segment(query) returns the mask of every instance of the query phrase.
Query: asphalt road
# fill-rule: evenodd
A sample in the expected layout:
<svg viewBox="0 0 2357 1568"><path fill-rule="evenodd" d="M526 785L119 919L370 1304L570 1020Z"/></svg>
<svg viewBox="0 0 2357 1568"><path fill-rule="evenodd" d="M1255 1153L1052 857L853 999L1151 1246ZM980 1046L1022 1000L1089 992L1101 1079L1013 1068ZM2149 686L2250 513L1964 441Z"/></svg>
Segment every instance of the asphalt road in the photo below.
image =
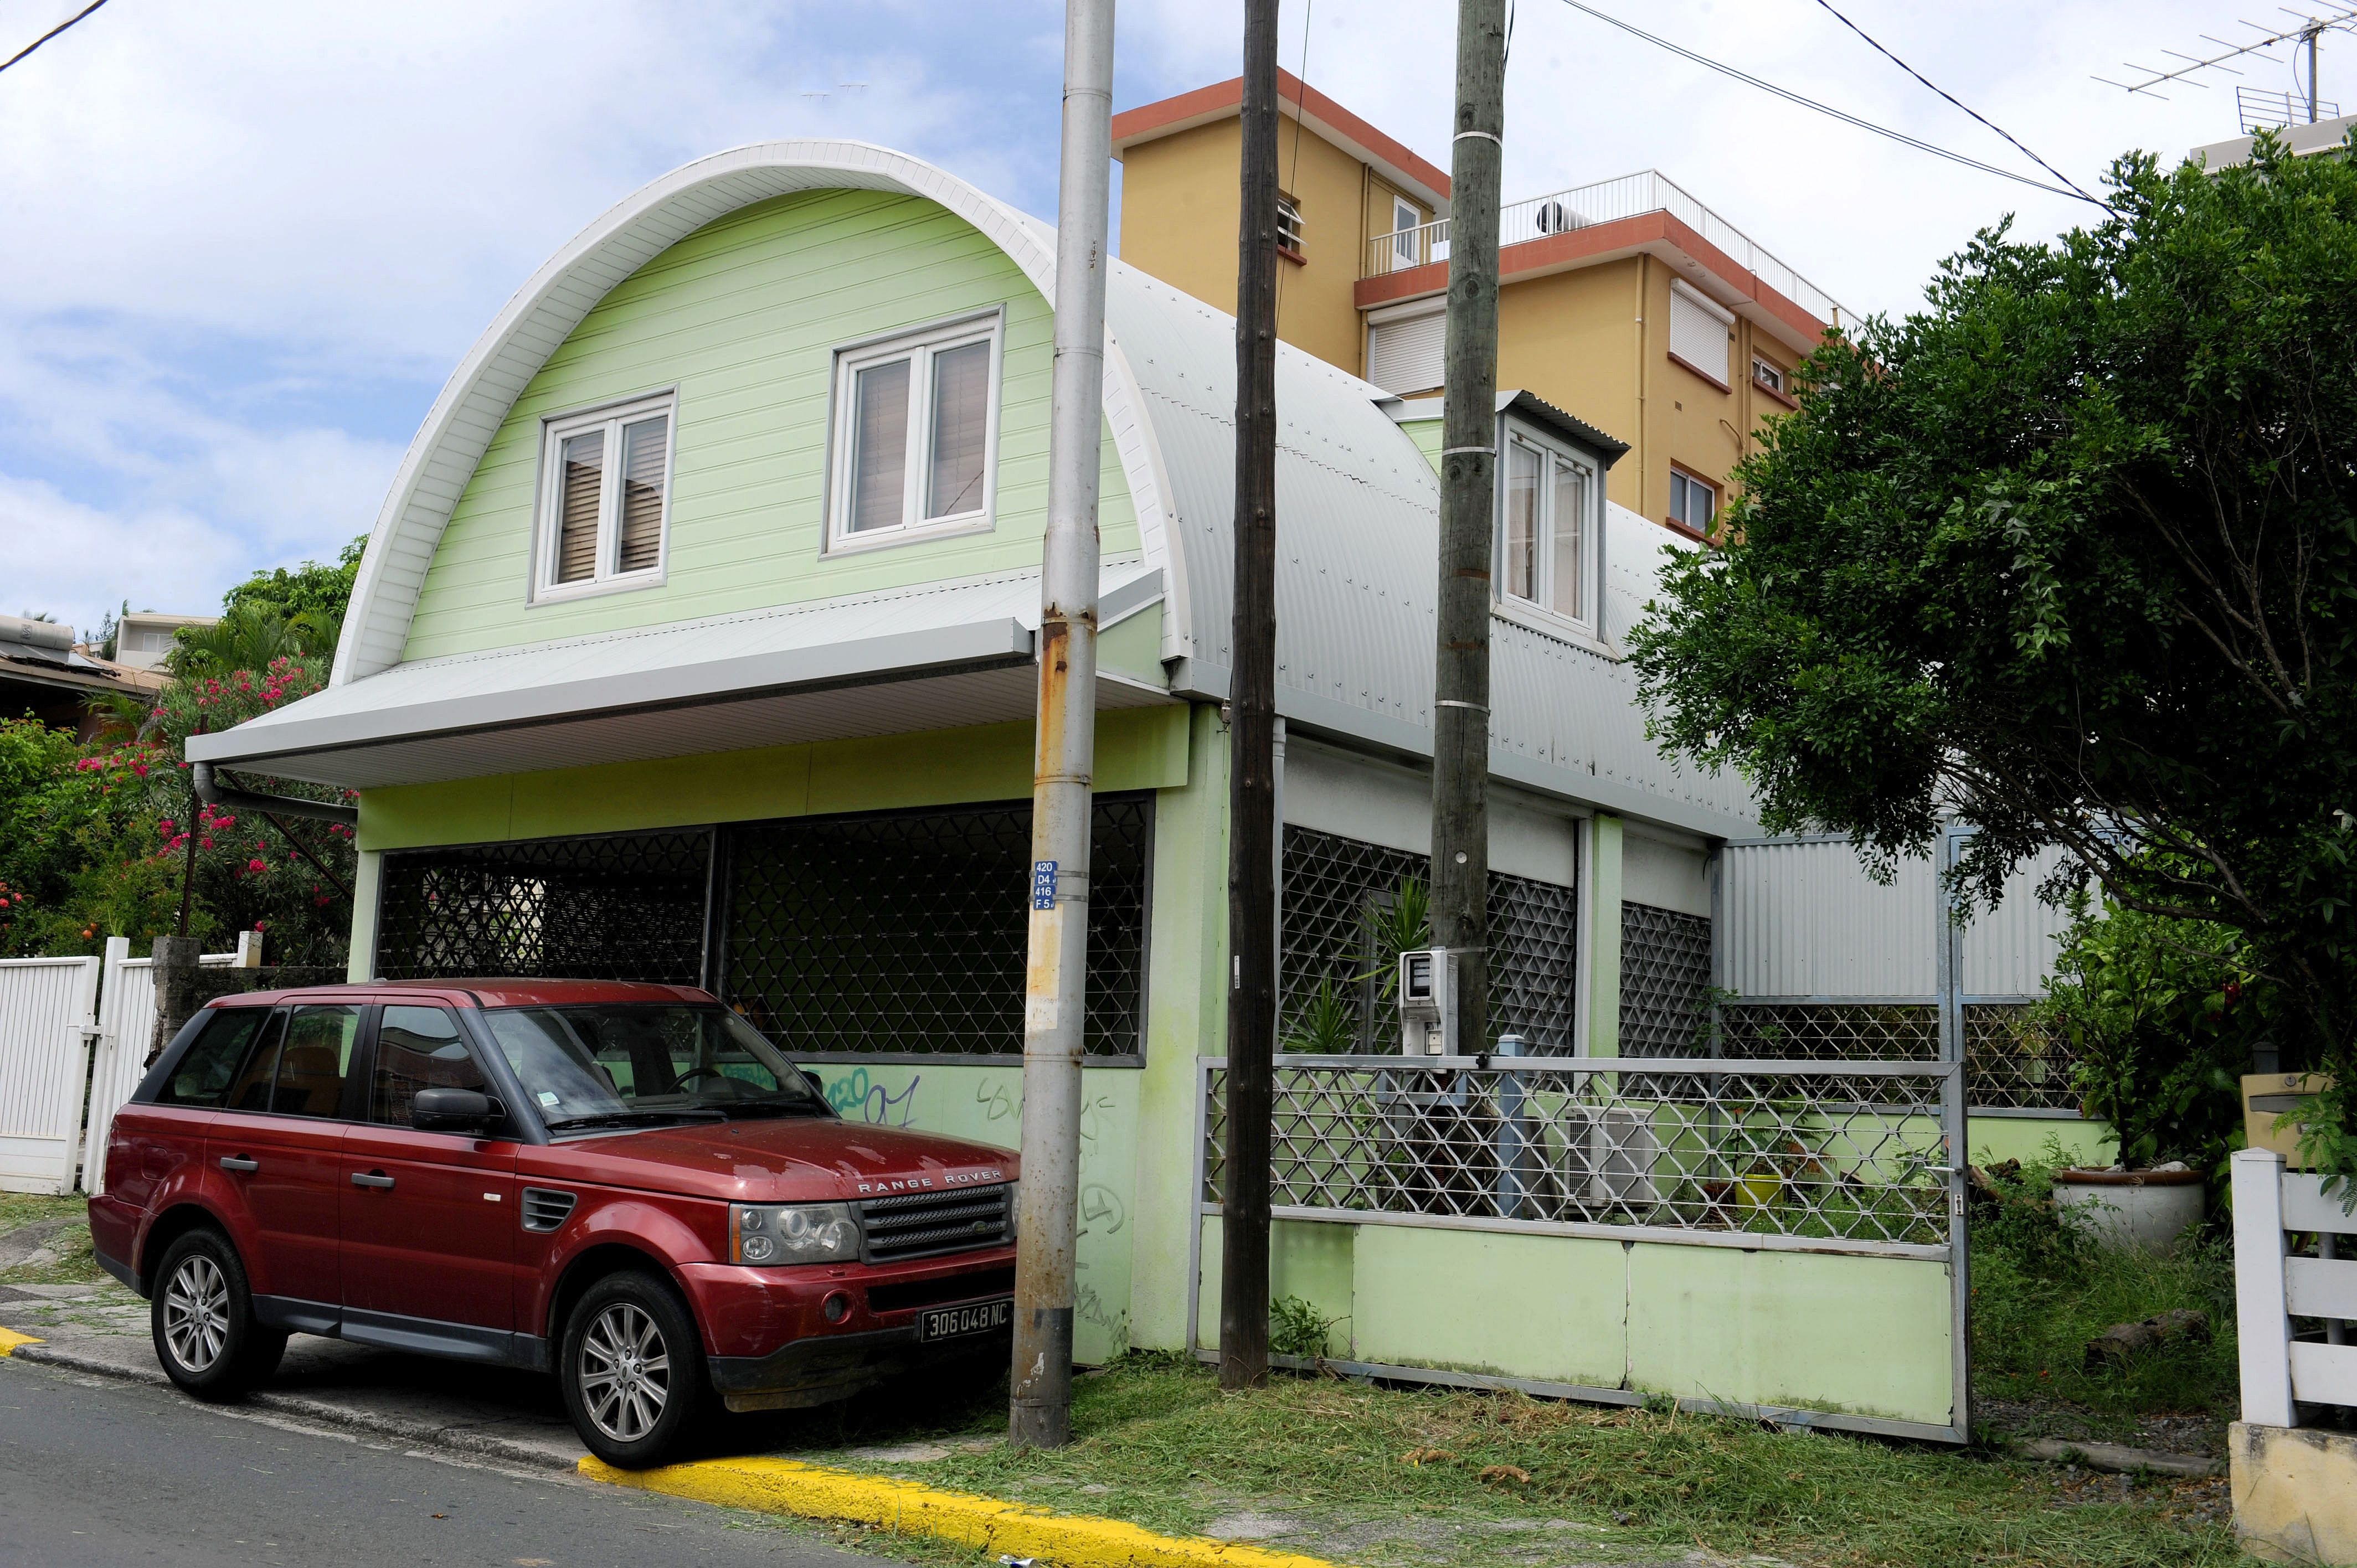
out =
<svg viewBox="0 0 2357 1568"><path fill-rule="evenodd" d="M897 1561L839 1551L786 1527L744 1521L703 1505L585 1482L420 1456L379 1439L358 1439L205 1407L172 1391L0 1359L0 1564L75 1568L158 1563L177 1568L254 1568L258 1565L480 1565L484 1568L888 1568Z"/></svg>

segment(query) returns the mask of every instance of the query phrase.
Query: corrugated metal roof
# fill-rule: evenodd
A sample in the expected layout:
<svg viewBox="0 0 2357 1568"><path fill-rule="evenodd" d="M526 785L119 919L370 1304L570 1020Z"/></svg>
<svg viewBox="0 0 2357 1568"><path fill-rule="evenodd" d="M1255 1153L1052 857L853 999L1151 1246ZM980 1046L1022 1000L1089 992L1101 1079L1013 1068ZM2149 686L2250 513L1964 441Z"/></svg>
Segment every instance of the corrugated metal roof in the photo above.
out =
<svg viewBox="0 0 2357 1568"><path fill-rule="evenodd" d="M406 457L369 546L330 692L285 710L274 746L295 738L297 725L371 712L392 724L411 682L438 692L478 676L399 661L418 591L450 510L516 394L603 294L671 243L736 208L790 190L843 187L899 190L942 203L1002 247L1048 298L1053 298L1053 231L922 161L859 143L802 141L748 145L683 167L630 196L577 236L515 296L455 372ZM1293 722L1403 754L1430 754L1438 479L1408 436L1377 405L1386 395L1372 385L1281 343L1278 355L1278 707ZM1164 571L1164 649L1182 693L1224 696L1231 658L1233 319L1116 260L1109 274L1105 410L1138 520L1146 567ZM1501 618L1494 646L1493 768L1502 779L1711 835L1750 832L1749 796L1738 779L1678 769L1646 741L1630 673L1603 648ZM516 703L528 678L594 689L576 670L638 671L687 628L665 628L518 653L499 679ZM1608 507L1608 638L1631 624L1651 593L1660 529ZM898 596L864 609L810 606L792 625L854 638L879 624L935 625L920 599Z"/></svg>

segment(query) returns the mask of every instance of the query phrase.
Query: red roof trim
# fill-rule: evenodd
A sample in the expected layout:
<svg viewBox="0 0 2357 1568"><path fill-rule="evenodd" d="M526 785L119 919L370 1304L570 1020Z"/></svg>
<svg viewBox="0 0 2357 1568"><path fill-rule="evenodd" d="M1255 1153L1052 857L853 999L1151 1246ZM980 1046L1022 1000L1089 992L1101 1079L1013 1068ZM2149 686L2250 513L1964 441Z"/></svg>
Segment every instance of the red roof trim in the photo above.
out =
<svg viewBox="0 0 2357 1568"><path fill-rule="evenodd" d="M1642 248L1650 242L1669 246L1695 260L1717 280L1812 344L1829 328L1668 212L1656 210L1502 247L1500 252L1501 282L1511 282L1520 275L1566 270L1592 257ZM1436 263L1359 281L1355 285L1355 305L1362 311L1398 301L1445 292L1448 282L1447 263Z"/></svg>
<svg viewBox="0 0 2357 1568"><path fill-rule="evenodd" d="M1278 88L1280 102L1334 133L1374 162L1390 166L1412 183L1426 188L1416 193L1444 202L1449 199L1450 176L1317 90L1280 68ZM1240 113L1243 81L1239 77L1125 111L1112 117L1112 139L1116 158L1130 145Z"/></svg>

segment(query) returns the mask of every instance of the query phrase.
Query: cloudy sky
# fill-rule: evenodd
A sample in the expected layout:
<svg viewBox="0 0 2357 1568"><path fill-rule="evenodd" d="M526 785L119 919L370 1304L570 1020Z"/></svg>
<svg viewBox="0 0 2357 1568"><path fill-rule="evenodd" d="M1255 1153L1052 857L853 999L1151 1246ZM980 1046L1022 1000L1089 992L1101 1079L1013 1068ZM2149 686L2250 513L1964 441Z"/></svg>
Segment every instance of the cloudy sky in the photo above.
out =
<svg viewBox="0 0 2357 1568"><path fill-rule="evenodd" d="M665 169L734 144L798 134L852 135L912 151L1043 217L1053 219L1062 6L1041 0L117 0L0 78L0 611L44 610L87 628L115 605L202 612L253 568L324 557L371 525L401 453L450 369L516 285L597 211ZM1711 74L1554 0L1520 0L1508 76L1507 199L1654 166L1856 312L1908 309L1936 260L2008 210L2037 235L2083 221L2091 208L1943 163ZM1844 12L1908 61L2090 188L2122 149L2183 150L2234 134L2232 87L2136 100L2089 79L2234 28L2228 0L1842 0ZM1592 0L1680 44L1868 119L2029 174L2028 160L1877 55L1813 0ZM1285 0L1283 63L1446 167L1454 7L1444 0ZM1224 0L1123 0L1116 103L1125 108L1236 73L1241 9ZM84 0L0 0L0 59L78 9ZM2357 38L2325 43L2324 95L2357 68ZM2282 89L2288 68L2259 62L2245 81Z"/></svg>

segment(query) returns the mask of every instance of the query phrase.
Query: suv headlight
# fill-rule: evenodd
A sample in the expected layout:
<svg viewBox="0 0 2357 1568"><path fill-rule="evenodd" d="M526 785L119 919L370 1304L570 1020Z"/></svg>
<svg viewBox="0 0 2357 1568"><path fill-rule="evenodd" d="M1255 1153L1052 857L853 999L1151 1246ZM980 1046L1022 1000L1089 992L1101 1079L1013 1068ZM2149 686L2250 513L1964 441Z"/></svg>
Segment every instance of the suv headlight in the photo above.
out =
<svg viewBox="0 0 2357 1568"><path fill-rule="evenodd" d="M730 1205L730 1261L741 1264L766 1265L856 1261L862 1249L859 1225L848 1205L840 1203L790 1205Z"/></svg>

